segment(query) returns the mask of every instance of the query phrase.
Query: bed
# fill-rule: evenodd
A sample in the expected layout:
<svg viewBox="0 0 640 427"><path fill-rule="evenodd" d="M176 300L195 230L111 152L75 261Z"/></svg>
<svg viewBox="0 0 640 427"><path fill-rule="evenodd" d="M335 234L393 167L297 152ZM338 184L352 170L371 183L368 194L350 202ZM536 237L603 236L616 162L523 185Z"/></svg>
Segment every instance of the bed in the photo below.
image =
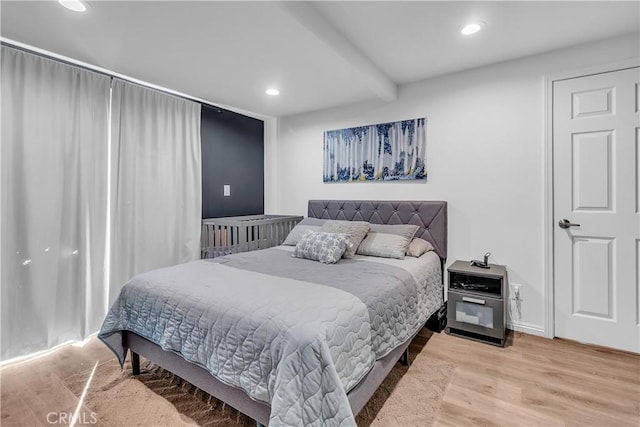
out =
<svg viewBox="0 0 640 427"><path fill-rule="evenodd" d="M371 222L375 224L413 224L420 227L416 235L430 242L435 250L408 262L357 256L355 260L343 260L331 266L291 257L291 248L279 247L179 265L136 276L124 288L108 315L98 337L114 351L122 364L130 350L134 374L140 373L139 356L144 357L256 420L259 425L355 425L354 419L396 363L405 358L408 346L430 316L441 308L444 298L442 277L447 245L447 203L439 201L355 201L313 200L308 203L308 217L313 218Z"/></svg>

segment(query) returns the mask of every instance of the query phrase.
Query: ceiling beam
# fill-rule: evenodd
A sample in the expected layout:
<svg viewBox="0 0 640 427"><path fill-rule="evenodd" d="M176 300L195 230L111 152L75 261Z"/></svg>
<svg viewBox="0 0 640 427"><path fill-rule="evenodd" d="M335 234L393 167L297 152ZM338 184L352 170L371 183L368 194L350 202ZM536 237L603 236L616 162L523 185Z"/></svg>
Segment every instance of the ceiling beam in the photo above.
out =
<svg viewBox="0 0 640 427"><path fill-rule="evenodd" d="M301 24L310 31L331 49L352 65L361 76L367 87L379 98L388 102L396 100L398 95L398 86L385 74L360 50L345 36L332 25L310 2L300 1L280 1L279 5Z"/></svg>

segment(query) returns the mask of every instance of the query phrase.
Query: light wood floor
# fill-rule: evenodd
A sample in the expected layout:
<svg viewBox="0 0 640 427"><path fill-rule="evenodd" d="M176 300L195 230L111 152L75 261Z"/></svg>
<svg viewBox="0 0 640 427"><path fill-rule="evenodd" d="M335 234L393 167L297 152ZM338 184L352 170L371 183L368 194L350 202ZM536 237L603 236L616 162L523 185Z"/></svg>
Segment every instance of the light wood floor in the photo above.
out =
<svg viewBox="0 0 640 427"><path fill-rule="evenodd" d="M456 369L442 402L437 418L437 426L478 426L482 425L525 426L547 426L564 425L587 426L640 426L640 356L598 348L560 340L550 340L523 334L514 334L509 346L503 349L443 334L432 335L422 350L432 357L454 364ZM112 353L93 338L85 347L66 347L44 357L14 365L5 366L0 370L1 404L0 424L4 427L18 425L29 426L52 425L46 422L47 413L54 411L72 412L77 404L77 398L61 384L64 378L92 367L98 360L102 362L113 357ZM136 422L145 426L143 418Z"/></svg>
<svg viewBox="0 0 640 427"><path fill-rule="evenodd" d="M556 339L552 340L516 333L510 346L501 349L441 334L431 338L425 349L435 357L450 361L456 365L455 375L447 390L438 414L438 426L493 425L551 426L562 425L587 426L640 426L640 356Z"/></svg>

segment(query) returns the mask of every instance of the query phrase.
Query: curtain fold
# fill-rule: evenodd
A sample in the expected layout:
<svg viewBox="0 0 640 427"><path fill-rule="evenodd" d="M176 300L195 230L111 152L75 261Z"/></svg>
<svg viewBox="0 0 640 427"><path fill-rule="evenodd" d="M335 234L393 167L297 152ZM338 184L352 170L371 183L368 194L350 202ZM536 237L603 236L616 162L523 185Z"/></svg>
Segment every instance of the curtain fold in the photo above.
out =
<svg viewBox="0 0 640 427"><path fill-rule="evenodd" d="M99 329L109 306L125 282L134 274L200 258L201 199L200 104L175 97L15 49L2 46L1 57L0 244L0 361L41 351L71 340L81 340Z"/></svg>
<svg viewBox="0 0 640 427"><path fill-rule="evenodd" d="M112 139L111 168L111 232L110 301L114 300L123 284L135 274L161 267L189 261L200 257L201 199L200 104L114 79L112 87L112 115L111 119Z"/></svg>
<svg viewBox="0 0 640 427"><path fill-rule="evenodd" d="M5 360L43 350L67 341L83 339L98 329L106 313L108 298L105 280L105 259L107 208L108 117L110 78L51 60L3 46L1 70L1 175L1 230L2 241L1 304L1 359Z"/></svg>

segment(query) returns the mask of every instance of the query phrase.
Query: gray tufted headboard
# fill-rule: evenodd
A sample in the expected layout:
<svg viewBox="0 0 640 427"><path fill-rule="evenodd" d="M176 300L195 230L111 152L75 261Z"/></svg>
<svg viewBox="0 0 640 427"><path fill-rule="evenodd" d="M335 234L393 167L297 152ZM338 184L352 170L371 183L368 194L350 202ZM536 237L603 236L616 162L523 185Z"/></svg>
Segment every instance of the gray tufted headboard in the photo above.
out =
<svg viewBox="0 0 640 427"><path fill-rule="evenodd" d="M369 201L347 200L309 200L308 205L308 217L330 219L357 221L365 221L376 224L414 224L420 227L415 236L422 238L432 243L436 252L444 262L447 254L447 202L443 201Z"/></svg>

